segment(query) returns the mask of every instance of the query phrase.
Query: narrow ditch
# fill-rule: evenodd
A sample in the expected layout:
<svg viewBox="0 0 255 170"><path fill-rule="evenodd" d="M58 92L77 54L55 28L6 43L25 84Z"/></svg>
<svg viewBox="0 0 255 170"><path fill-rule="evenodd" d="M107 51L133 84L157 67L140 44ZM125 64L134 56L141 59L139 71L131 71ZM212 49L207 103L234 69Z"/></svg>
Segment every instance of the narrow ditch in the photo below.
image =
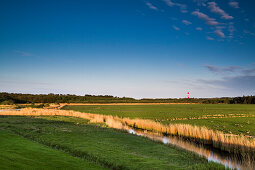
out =
<svg viewBox="0 0 255 170"><path fill-rule="evenodd" d="M222 164L227 168L232 169L238 169L251 170L255 169L255 157L254 152L248 153L247 152L236 154L238 153L232 153L224 151L214 148L210 145L200 144L190 140L188 140L184 138L176 136L164 135L163 134L141 129L134 129L136 128L126 126L126 127L122 129L125 130L134 135L146 137L152 140L161 142L168 145L173 145L192 152L197 154L200 156L206 158L210 163L210 161Z"/></svg>

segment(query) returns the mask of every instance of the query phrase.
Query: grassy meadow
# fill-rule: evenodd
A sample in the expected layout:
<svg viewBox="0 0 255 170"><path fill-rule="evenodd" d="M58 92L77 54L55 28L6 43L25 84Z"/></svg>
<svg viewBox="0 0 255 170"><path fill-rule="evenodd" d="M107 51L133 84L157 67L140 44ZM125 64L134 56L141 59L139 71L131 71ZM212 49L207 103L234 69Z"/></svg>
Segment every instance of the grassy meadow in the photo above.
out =
<svg viewBox="0 0 255 170"><path fill-rule="evenodd" d="M133 135L123 131L115 129L102 127L102 124L88 124L88 120L79 118L58 116L41 116L37 117L25 116L1 116L0 119L0 169L78 169L166 169L225 169L221 165L210 162L203 158L191 153L170 145L165 145L161 143L153 141L144 137Z"/></svg>
<svg viewBox="0 0 255 170"><path fill-rule="evenodd" d="M255 136L255 105L251 105L237 104L233 105L227 104L171 104L169 105L90 105L71 106L66 106L62 109L72 110L89 113L94 113L108 115L112 115L120 117L138 118L145 119L151 119L164 124L182 123L200 126L205 126L208 128L215 130L219 130L228 133L248 135Z"/></svg>
<svg viewBox="0 0 255 170"><path fill-rule="evenodd" d="M32 140L30 140L1 127L0 128L0 169L86 169L104 169L103 167L74 156L68 154L41 144Z"/></svg>

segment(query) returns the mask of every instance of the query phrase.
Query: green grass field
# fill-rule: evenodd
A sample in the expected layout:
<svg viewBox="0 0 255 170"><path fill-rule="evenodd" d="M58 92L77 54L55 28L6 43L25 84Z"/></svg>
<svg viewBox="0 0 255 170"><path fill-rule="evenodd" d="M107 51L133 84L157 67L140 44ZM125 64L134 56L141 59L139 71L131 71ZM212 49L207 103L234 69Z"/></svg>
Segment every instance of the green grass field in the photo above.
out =
<svg viewBox="0 0 255 170"><path fill-rule="evenodd" d="M255 136L255 105L237 105L223 104L204 104L182 105L177 105L173 104L171 105L110 105L112 106L106 105L80 106L66 106L62 109L79 111L83 112L110 115L115 115L121 117L137 118L148 119L152 119L156 121L159 121L165 124L172 123L182 123L208 127L215 130L219 130L228 133L250 135ZM197 118L201 117L205 115L223 115L227 116L231 114L244 114L252 117L220 118L211 118L195 120L189 120L191 119L183 120L178 120L170 121L171 119L176 118Z"/></svg>
<svg viewBox="0 0 255 170"><path fill-rule="evenodd" d="M87 120L76 118L55 116L49 117L39 117L7 116L0 116L0 169L98 169L102 168L117 169L218 169L224 169L224 166L209 162L205 159L194 154L175 147L162 144L143 137L130 134L124 131L108 128L104 128L94 124L88 124Z"/></svg>
<svg viewBox="0 0 255 170"><path fill-rule="evenodd" d="M18 135L6 130L0 129L0 169L86 169L104 169L102 166L96 165L92 163L70 155L35 142Z"/></svg>

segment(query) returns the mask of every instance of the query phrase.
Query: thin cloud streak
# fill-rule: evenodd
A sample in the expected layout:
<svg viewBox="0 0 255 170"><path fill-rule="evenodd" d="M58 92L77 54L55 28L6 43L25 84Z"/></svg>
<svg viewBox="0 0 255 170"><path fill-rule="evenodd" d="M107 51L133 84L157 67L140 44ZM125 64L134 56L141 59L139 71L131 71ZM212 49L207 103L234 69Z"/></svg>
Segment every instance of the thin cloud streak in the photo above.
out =
<svg viewBox="0 0 255 170"><path fill-rule="evenodd" d="M231 1L233 2L229 2L229 5L232 7L238 9L236 8L241 8L239 7L239 3L235 1Z"/></svg>
<svg viewBox="0 0 255 170"><path fill-rule="evenodd" d="M229 35L228 37L230 38L233 38L234 33L236 30L234 26L233 27L233 22L232 22L228 24L230 25L228 27Z"/></svg>
<svg viewBox="0 0 255 170"><path fill-rule="evenodd" d="M196 16L200 19L205 21L207 25L214 26L221 24L215 20L217 19L211 18L207 15L199 11L195 11L191 13L193 14L192 15Z"/></svg>
<svg viewBox="0 0 255 170"><path fill-rule="evenodd" d="M164 0L164 1L167 5L171 7L175 5L175 3L174 3L170 0Z"/></svg>
<svg viewBox="0 0 255 170"><path fill-rule="evenodd" d="M206 6L206 4L207 0L193 0L193 2L194 2L199 6Z"/></svg>
<svg viewBox="0 0 255 170"><path fill-rule="evenodd" d="M180 12L185 13L189 12L187 10L187 5L178 3L175 3L170 0L162 0L170 7L176 6L180 8Z"/></svg>
<svg viewBox="0 0 255 170"><path fill-rule="evenodd" d="M211 65L205 65L205 69L206 67L210 72L218 74L233 73L234 73L242 69L243 68L239 66L235 66L223 67L224 68Z"/></svg>
<svg viewBox="0 0 255 170"><path fill-rule="evenodd" d="M248 76L244 75L242 76L224 77L222 79L210 80L198 80L198 82L200 82L202 84L212 85L227 89L231 89L238 92L240 91L244 93L244 92L248 93L253 92L254 94L255 89L255 85L254 87L255 81L255 76Z"/></svg>
<svg viewBox="0 0 255 170"><path fill-rule="evenodd" d="M198 79L193 81L189 81L193 86L193 87L197 89L204 88L207 90L209 89L216 92L223 90L223 92L234 92L237 94L228 93L233 95L234 96L238 94L245 95L254 95L255 89L255 63L254 63L248 67L251 67L247 69L246 67L236 66L220 67L212 65L204 65L204 67L208 69L211 72L220 76L222 76L217 79L210 79L212 80L204 79Z"/></svg>
<svg viewBox="0 0 255 170"><path fill-rule="evenodd" d="M197 27L196 30L198 31L202 31L204 29L200 27Z"/></svg>
<svg viewBox="0 0 255 170"><path fill-rule="evenodd" d="M182 23L186 25L191 25L192 23L191 22L186 20L182 20Z"/></svg>
<svg viewBox="0 0 255 170"><path fill-rule="evenodd" d="M150 9L154 10L158 10L158 8L153 5L149 2L146 3L146 4Z"/></svg>
<svg viewBox="0 0 255 170"><path fill-rule="evenodd" d="M45 57L43 57L36 55L32 54L28 52L16 50L14 50L14 52L24 57L32 57L43 60L48 61L50 61L50 59Z"/></svg>
<svg viewBox="0 0 255 170"><path fill-rule="evenodd" d="M225 34L220 30L215 30L214 33L220 37L223 38L225 38Z"/></svg>
<svg viewBox="0 0 255 170"><path fill-rule="evenodd" d="M209 40L214 40L214 38L213 37L207 36L206 39Z"/></svg>
<svg viewBox="0 0 255 170"><path fill-rule="evenodd" d="M218 6L216 2L208 2L208 8L209 8L211 12L221 15L221 18L227 20L233 19L235 17L228 15L230 14L228 14Z"/></svg>
<svg viewBox="0 0 255 170"><path fill-rule="evenodd" d="M16 50L14 50L14 52L21 55L22 56L29 57L34 56L32 54L27 52Z"/></svg>
<svg viewBox="0 0 255 170"><path fill-rule="evenodd" d="M180 29L180 28L176 26L172 26L174 30L175 29L177 31L181 30Z"/></svg>

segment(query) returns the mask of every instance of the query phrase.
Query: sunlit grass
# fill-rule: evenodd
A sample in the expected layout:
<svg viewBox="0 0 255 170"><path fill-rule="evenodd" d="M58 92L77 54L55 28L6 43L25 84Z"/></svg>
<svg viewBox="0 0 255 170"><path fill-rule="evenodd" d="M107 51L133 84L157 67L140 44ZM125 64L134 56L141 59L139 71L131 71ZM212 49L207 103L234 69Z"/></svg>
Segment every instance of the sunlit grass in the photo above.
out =
<svg viewBox="0 0 255 170"><path fill-rule="evenodd" d="M241 151L253 151L255 147L255 139L243 136L228 134L222 133L224 132L216 131L212 130L205 127L194 126L186 124L171 124L167 125L147 119L140 119L120 118L116 116L96 114L84 113L74 111L70 111L50 109L23 109L20 111L7 111L0 114L7 115L21 115L32 116L47 115L53 116L57 115L62 116L70 116L82 118L90 120L90 122L95 123L104 123L112 128L121 129L128 125L137 128L159 132L164 134L181 136L193 139L195 139L197 142L208 143L215 147L230 151L240 152Z"/></svg>
<svg viewBox="0 0 255 170"><path fill-rule="evenodd" d="M107 115L111 115L121 117L137 118L144 119L150 119L159 122L163 124L175 123L179 123L190 124L200 126L205 126L211 129L215 130L219 130L228 133L238 134L249 135L255 136L255 105L244 105L210 104L197 104L195 105L148 105L128 106L124 105L108 106L101 105L93 106L66 106L62 109L79 111L87 113L94 113Z"/></svg>
<svg viewBox="0 0 255 170"><path fill-rule="evenodd" d="M61 117L57 116L45 117L45 116L38 118L15 116L6 116L0 118L0 128L8 130L23 136L28 139L69 154L100 165L112 169L208 169L213 168L224 169L223 166L213 163L208 163L206 159L199 157L194 154L172 146L168 146L151 140L146 138L133 135L126 132L110 128L104 128L85 123L84 119L68 117Z"/></svg>
<svg viewBox="0 0 255 170"><path fill-rule="evenodd" d="M103 167L79 158L78 157L74 157L68 154L48 147L33 141L27 139L11 132L10 129L3 128L2 123L8 120L5 118L0 118L0 169L42 169L104 169ZM8 119L9 121L8 125L10 126L15 123L19 123L26 122L24 125L27 123L25 119L12 118L14 119ZM12 120L16 120L13 123Z"/></svg>

